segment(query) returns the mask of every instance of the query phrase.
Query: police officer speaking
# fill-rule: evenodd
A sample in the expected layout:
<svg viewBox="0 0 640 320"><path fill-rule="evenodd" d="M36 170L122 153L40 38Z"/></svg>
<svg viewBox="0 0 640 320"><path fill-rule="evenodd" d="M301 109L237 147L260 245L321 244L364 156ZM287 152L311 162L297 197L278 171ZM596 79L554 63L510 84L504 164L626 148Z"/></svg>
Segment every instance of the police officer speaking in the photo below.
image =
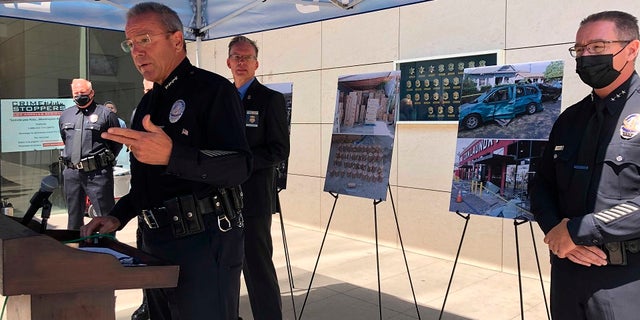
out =
<svg viewBox="0 0 640 320"><path fill-rule="evenodd" d="M103 137L126 145L130 149L131 177L131 188L129 193L120 199L108 216L94 218L81 229L81 236L88 236L95 232L106 233L121 229L129 221L138 215L144 222L141 227L142 250L180 267L177 288L145 290L151 319L237 319L243 251L243 239L242 200L239 185L250 175L252 158L245 135L242 119L242 107L235 86L222 76L194 67L187 58L182 24L176 12L162 4L146 2L137 4L128 10L125 30L126 40L122 42L122 50L131 53L134 64L143 77L155 83L153 88L138 104L130 129L112 127Z"/></svg>
<svg viewBox="0 0 640 320"><path fill-rule="evenodd" d="M87 195L92 203L97 215L103 215L108 213L114 205L114 186L113 167L116 158L123 145L120 143L104 139L99 135L111 127L120 127L117 116L104 106L96 104L94 100L94 92L91 82L85 79L73 79L71 85L73 97L76 107L69 108L63 111L59 119L60 131L64 146L60 159L67 168L63 171L65 196L69 215L68 220L68 229L78 230L83 224Z"/></svg>
<svg viewBox="0 0 640 320"><path fill-rule="evenodd" d="M551 252L551 312L554 319L637 319L640 315L640 217L640 103L640 79L634 67L640 45L637 19L630 14L618 11L606 11L590 15L582 21L576 35L575 45L568 49L576 61L576 70L582 81L593 89L592 93L562 113L554 125L532 188L531 208L536 220L546 235L544 240Z"/></svg>

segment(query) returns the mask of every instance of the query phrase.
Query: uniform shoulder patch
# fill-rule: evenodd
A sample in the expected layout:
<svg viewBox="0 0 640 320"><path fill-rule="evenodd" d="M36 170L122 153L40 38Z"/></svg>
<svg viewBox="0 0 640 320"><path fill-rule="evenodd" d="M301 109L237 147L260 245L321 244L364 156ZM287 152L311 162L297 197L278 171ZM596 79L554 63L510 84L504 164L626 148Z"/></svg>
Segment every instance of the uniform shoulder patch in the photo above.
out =
<svg viewBox="0 0 640 320"><path fill-rule="evenodd" d="M624 139L630 139L636 136L640 130L640 114L635 113L629 115L624 118L623 123L620 128L620 136Z"/></svg>

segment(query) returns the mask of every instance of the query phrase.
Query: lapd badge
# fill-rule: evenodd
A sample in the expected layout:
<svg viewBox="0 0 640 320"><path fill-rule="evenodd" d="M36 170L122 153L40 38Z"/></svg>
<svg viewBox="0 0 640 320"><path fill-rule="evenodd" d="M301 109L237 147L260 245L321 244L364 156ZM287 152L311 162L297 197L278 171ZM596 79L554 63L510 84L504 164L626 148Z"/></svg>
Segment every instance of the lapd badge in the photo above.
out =
<svg viewBox="0 0 640 320"><path fill-rule="evenodd" d="M180 99L180 100L175 101L171 108L169 116L169 121L172 123L176 123L182 116L185 110L185 106L186 106L184 101Z"/></svg>
<svg viewBox="0 0 640 320"><path fill-rule="evenodd" d="M626 116L620 129L620 134L623 139L630 139L636 136L640 130L640 114L635 113L630 115Z"/></svg>
<svg viewBox="0 0 640 320"><path fill-rule="evenodd" d="M98 115L96 114L91 114L89 117L89 121L92 123L96 123L98 120Z"/></svg>
<svg viewBox="0 0 640 320"><path fill-rule="evenodd" d="M259 111L249 110L246 111L246 115L245 126L248 127L258 127L259 119Z"/></svg>

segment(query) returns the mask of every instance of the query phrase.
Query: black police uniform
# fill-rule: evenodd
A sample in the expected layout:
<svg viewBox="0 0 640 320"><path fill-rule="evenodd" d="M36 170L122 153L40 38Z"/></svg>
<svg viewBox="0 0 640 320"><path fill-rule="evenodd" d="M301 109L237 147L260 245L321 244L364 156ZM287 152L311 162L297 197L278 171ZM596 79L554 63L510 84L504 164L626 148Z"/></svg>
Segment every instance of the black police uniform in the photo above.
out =
<svg viewBox="0 0 640 320"><path fill-rule="evenodd" d="M640 79L635 72L628 80L604 99L592 94L564 111L553 126L540 168L533 183L531 207L537 221L546 234L564 218L571 218L567 226L572 239L576 245L599 246L607 252L609 264L601 267L597 266L586 267L552 255L551 288L552 314L554 319L637 319L640 312L640 303L636 302L640 291L640 249L638 239L640 235L640 134ZM584 183L575 183L582 170L588 170L577 161L581 141L585 133L585 127L598 104L605 104L604 123L599 135L593 176ZM577 200L584 191L587 201L583 202Z"/></svg>
<svg viewBox="0 0 640 320"><path fill-rule="evenodd" d="M129 193L120 199L110 214L121 220L122 226L139 214L147 222L142 225L142 249L166 262L180 266L178 287L170 289L151 289L145 291L149 306L151 319L236 319L242 262L243 234L241 219L237 211L241 206L241 199L230 197L230 193L240 194L237 187L247 178L251 169L251 154L246 141L242 120L242 107L235 87L226 79L218 75L195 67L185 58L162 85L155 84L153 90L141 99L130 128L143 131L142 118L149 113L153 123L161 127L172 140L173 145L168 165L149 165L140 162L131 154L131 188Z"/></svg>
<svg viewBox="0 0 640 320"><path fill-rule="evenodd" d="M59 119L60 133L65 146L61 154L61 160L66 166L63 172L64 182L64 189L69 216L68 221L68 229L78 229L82 226L86 207L86 197L88 196L93 205L97 215L106 215L114 205L114 188L113 165L116 157L123 145L100 137L101 133L106 131L111 127L119 127L118 117L107 108L93 102L86 108L71 107L63 111ZM74 141L78 130L82 132L80 163L72 163ZM82 124L79 123L81 117Z"/></svg>
<svg viewBox="0 0 640 320"><path fill-rule="evenodd" d="M259 320L264 319L273 320L282 318L280 290L275 268L272 261L273 249L271 234L272 214L276 212L276 166L289 157L289 135L285 102L283 94L265 87L255 78L247 89L242 102L245 113L245 126L247 139L253 155L253 170L249 179L241 185L245 199L243 212L245 219L245 259L243 271L254 319Z"/></svg>

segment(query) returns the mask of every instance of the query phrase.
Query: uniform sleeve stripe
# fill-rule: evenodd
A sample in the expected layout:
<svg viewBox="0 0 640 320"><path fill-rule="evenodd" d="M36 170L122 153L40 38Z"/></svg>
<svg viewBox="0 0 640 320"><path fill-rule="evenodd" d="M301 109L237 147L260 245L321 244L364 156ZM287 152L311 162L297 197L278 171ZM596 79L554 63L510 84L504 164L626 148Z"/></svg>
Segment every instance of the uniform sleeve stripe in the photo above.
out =
<svg viewBox="0 0 640 320"><path fill-rule="evenodd" d="M620 215L624 215L630 213L630 211L628 211L618 210L618 209L614 207L615 208L612 208L608 210L607 211L612 213Z"/></svg>
<svg viewBox="0 0 640 320"><path fill-rule="evenodd" d="M635 211L639 209L638 207L630 205L631 204L623 203L625 204L621 204L615 207L625 208L632 211Z"/></svg>
<svg viewBox="0 0 640 320"><path fill-rule="evenodd" d="M608 224L611 220L612 222L612 219L608 219L602 216L596 216L596 218L606 224Z"/></svg>
<svg viewBox="0 0 640 320"><path fill-rule="evenodd" d="M625 216L638 210L640 208L627 203L623 203L609 209L603 210L594 214L595 218L607 224L612 222Z"/></svg>
<svg viewBox="0 0 640 320"><path fill-rule="evenodd" d="M201 153L209 157L215 158L216 157L220 157L235 154L239 153L234 151L216 150L200 150Z"/></svg>

